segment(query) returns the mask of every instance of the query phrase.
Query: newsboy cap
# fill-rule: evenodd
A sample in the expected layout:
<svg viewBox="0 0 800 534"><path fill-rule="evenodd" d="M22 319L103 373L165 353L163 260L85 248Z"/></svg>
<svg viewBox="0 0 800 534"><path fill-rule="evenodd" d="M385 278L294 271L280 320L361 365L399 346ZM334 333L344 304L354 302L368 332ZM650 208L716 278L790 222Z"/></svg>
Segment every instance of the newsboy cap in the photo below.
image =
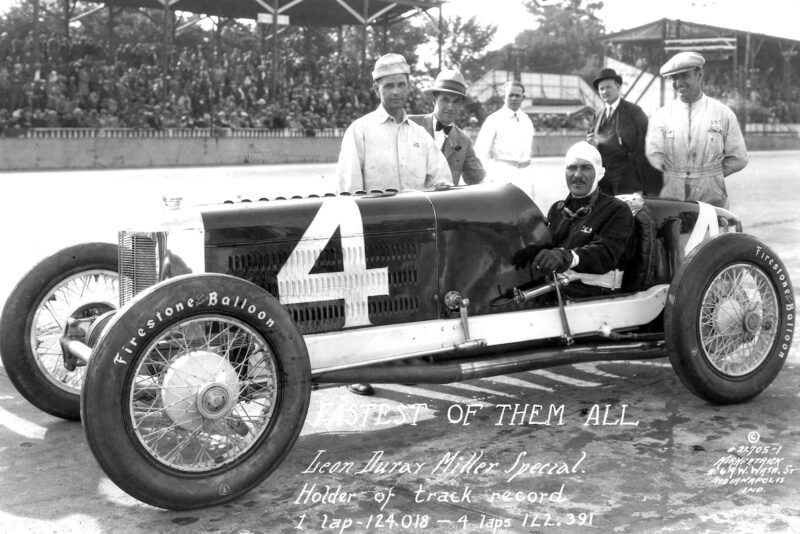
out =
<svg viewBox="0 0 800 534"><path fill-rule="evenodd" d="M599 73L597 77L591 82L596 90L598 90L598 86L600 82L607 79L611 79L616 81L620 85L622 85L622 78L618 75L614 69L608 68L603 68Z"/></svg>
<svg viewBox="0 0 800 534"><path fill-rule="evenodd" d="M386 76L398 74L410 74L410 68L404 57L401 54L389 53L382 56L376 61L374 69L372 73L373 80L376 81Z"/></svg>
<svg viewBox="0 0 800 534"><path fill-rule="evenodd" d="M437 92L443 92L455 94L464 97L466 96L466 82L463 76L458 70L447 69L440 72L434 81L433 85L422 90L423 94L427 94Z"/></svg>
<svg viewBox="0 0 800 534"><path fill-rule="evenodd" d="M695 69L704 65L705 59L699 53L693 52L680 52L668 60L660 69L660 75L663 77L668 77Z"/></svg>

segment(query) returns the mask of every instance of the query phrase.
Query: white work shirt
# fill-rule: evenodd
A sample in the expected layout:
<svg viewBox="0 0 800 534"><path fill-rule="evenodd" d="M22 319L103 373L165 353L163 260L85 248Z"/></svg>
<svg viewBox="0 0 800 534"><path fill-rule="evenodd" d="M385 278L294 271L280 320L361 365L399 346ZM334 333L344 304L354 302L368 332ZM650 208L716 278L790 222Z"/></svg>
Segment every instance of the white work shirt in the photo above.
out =
<svg viewBox="0 0 800 534"><path fill-rule="evenodd" d="M664 170L664 186L661 192L662 197L701 201L722 207L728 207L724 177L741 170L748 163L744 139L735 115L726 105L704 94L697 102L688 104L676 99L656 111L649 122L645 145L647 157L653 167Z"/></svg>
<svg viewBox="0 0 800 534"><path fill-rule="evenodd" d="M431 188L436 181L446 181L452 183L451 171L447 162L440 150L435 145L433 139L423 127L407 119L405 112L399 124L381 105L375 110L354 121L347 129L343 138L336 171L340 191L402 189L416 189Z"/></svg>
<svg viewBox="0 0 800 534"><path fill-rule="evenodd" d="M533 147L534 126L528 115L520 110L514 111L505 106L487 117L478 134L475 144L475 151L488 173L483 183L514 183L533 198L535 191L531 166L520 167L516 165L530 163Z"/></svg>
<svg viewBox="0 0 800 534"><path fill-rule="evenodd" d="M475 143L475 151L483 163L492 160L499 160L517 162L525 162L531 160L534 131L533 124L528 115L520 110L514 111L505 106L488 116L480 130Z"/></svg>

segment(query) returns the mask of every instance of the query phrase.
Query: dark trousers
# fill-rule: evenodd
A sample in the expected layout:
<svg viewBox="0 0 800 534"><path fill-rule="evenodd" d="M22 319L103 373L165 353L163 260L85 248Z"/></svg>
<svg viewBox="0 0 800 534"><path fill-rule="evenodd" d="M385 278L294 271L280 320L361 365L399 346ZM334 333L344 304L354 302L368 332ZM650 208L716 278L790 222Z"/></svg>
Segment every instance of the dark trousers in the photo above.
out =
<svg viewBox="0 0 800 534"><path fill-rule="evenodd" d="M604 176L600 181L598 185L601 191L607 194L614 196L622 194L628 194L642 191L642 186L639 182L638 175L633 165L627 159L620 162L609 163L603 162L606 169Z"/></svg>

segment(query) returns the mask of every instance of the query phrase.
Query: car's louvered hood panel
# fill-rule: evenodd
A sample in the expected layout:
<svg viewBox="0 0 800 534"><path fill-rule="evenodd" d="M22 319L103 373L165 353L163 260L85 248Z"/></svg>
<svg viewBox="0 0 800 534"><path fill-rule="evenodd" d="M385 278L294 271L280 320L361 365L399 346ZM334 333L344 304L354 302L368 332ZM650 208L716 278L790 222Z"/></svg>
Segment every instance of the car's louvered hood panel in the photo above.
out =
<svg viewBox="0 0 800 534"><path fill-rule="evenodd" d="M435 223L431 204L423 194L328 198L247 203L214 207L203 214L206 232L206 265L208 271L226 273L252 281L280 299L304 333L315 333L368 324L384 324L431 319L438 317ZM342 295L343 273L347 273L349 286L358 288L359 295ZM324 201L326 211L321 210Z"/></svg>

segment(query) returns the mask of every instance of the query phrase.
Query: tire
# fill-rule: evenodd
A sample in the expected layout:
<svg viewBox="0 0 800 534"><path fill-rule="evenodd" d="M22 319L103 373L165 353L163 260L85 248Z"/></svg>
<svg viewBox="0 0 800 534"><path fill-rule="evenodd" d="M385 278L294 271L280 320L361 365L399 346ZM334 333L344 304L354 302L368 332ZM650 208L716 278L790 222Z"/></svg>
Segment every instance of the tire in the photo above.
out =
<svg viewBox="0 0 800 534"><path fill-rule="evenodd" d="M118 302L118 246L106 243L86 243L64 249L41 261L26 274L9 295L0 318L0 349L3 365L12 383L25 399L43 411L60 418L76 420L80 417L80 394L86 367L81 365L70 371L65 367L60 342L67 320L71 318L85 319L84 326L103 313L117 308Z"/></svg>
<svg viewBox="0 0 800 534"><path fill-rule="evenodd" d="M145 290L110 321L92 353L81 399L81 413L89 446L108 477L133 497L153 506L175 510L186 510L221 504L239 497L263 481L285 458L302 429L310 398L310 366L306 345L294 322L275 298L250 282L227 275L205 274L179 276Z"/></svg>
<svg viewBox="0 0 800 534"><path fill-rule="evenodd" d="M775 378L786 360L793 336L794 293L786 268L774 252L753 236L732 233L719 235L695 248L687 257L673 280L668 294L664 317L666 345L673 368L683 384L696 395L714 404L729 404L745 402L761 393Z"/></svg>

